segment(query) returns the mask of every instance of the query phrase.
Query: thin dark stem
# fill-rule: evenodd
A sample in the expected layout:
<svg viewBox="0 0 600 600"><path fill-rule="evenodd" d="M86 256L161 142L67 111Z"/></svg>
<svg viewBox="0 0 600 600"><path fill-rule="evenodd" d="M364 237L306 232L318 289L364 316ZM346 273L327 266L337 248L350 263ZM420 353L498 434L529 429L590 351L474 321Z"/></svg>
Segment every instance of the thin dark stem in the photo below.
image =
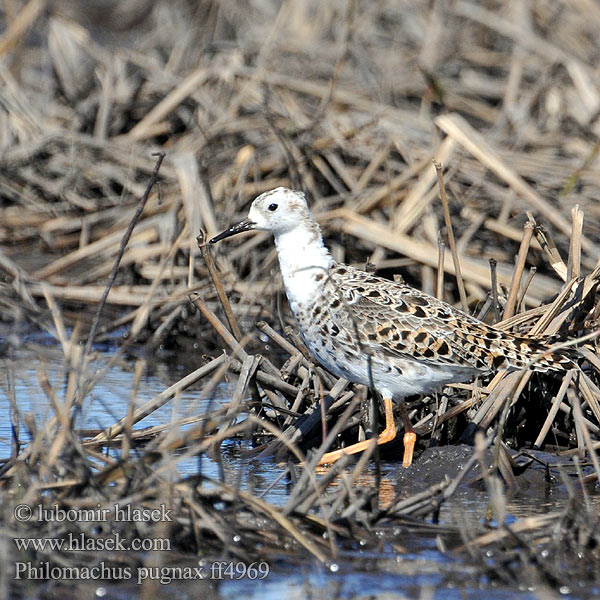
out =
<svg viewBox="0 0 600 600"><path fill-rule="evenodd" d="M132 233L143 212L153 186L156 184L159 170L165 156L163 151L152 154L158 158L149 180L145 191L138 204L136 211L127 228L121 240L119 249L105 288L97 308L83 353L79 362L78 387L78 391L75 400L74 410L71 416L71 423L73 423L83 400L83 388L82 384L85 361L91 350L98 328L102 311L106 303L107 298L116 278L119 266Z"/></svg>
<svg viewBox="0 0 600 600"><path fill-rule="evenodd" d="M494 258L490 258L489 260L491 275L491 281L493 308L494 320L494 324L498 323L500 319L498 300L497 273L497 260Z"/></svg>
<svg viewBox="0 0 600 600"><path fill-rule="evenodd" d="M84 359L90 352L99 324L101 314L106 302L109 293L115 281L119 266L134 228L142 214L153 186L156 184L159 170L165 156L165 152L159 152L152 154L158 156L157 161L144 193L138 204L136 211L127 228L121 241L119 249L104 291L97 308L86 344L83 356Z"/></svg>

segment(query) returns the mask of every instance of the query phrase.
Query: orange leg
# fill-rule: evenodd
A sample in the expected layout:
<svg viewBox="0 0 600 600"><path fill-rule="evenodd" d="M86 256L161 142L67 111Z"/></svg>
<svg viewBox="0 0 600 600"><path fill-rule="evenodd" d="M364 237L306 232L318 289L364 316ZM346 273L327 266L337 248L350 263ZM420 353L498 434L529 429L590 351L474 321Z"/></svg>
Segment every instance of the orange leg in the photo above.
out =
<svg viewBox="0 0 600 600"><path fill-rule="evenodd" d="M417 437L410 423L406 406L402 400L400 407L405 430L403 439L404 445L404 450L402 466L406 468L411 466L413 457L414 449ZM317 465L331 464L337 461L345 455L350 455L362 452L367 449L372 442L372 438L357 443L345 448L330 452L324 454ZM397 431L393 416L393 407L392 398L383 398L384 405L386 424L384 431L377 438L377 445L385 444L395 439Z"/></svg>
<svg viewBox="0 0 600 600"><path fill-rule="evenodd" d="M372 439L368 439L342 449L325 453L317 465L330 464L339 460L342 456L354 454L362 452L368 448L373 441ZM391 398L383 398L384 404L386 424L384 431L380 433L377 439L377 445L385 444L395 439L397 432L393 416L393 406Z"/></svg>
<svg viewBox="0 0 600 600"><path fill-rule="evenodd" d="M400 403L400 407L401 417L403 421L405 432L403 438L404 450L402 466L406 468L411 466L413 457L414 449L417 437L413 429L408 415L408 411L404 399Z"/></svg>

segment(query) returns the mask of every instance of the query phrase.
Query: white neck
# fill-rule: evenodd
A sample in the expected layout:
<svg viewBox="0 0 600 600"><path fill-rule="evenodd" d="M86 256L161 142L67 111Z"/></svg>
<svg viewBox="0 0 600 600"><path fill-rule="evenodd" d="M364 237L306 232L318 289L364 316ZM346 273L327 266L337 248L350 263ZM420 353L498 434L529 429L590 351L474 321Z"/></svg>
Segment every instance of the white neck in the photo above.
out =
<svg viewBox="0 0 600 600"><path fill-rule="evenodd" d="M301 224L289 231L275 235L275 243L277 248L279 261L286 291L292 310L296 311L297 305L310 304L315 300L317 290L322 286L327 276L327 271L334 263L333 259L324 244L318 226L314 222ZM318 281L314 278L318 273L325 276Z"/></svg>

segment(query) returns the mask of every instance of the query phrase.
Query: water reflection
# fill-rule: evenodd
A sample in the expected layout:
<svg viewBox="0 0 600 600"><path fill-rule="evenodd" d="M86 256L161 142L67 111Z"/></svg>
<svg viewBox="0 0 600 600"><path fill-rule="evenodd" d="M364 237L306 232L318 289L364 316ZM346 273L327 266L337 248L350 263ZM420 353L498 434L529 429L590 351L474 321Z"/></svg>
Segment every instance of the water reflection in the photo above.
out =
<svg viewBox="0 0 600 600"><path fill-rule="evenodd" d="M67 391L68 373L61 349L55 346L30 344L13 352L11 356L0 358L0 369L14 380L14 392L20 416L19 438L23 444L31 440L23 418L28 413L34 416L37 428L55 415L41 384L41 379L46 377L58 400L62 401ZM138 406L159 394L187 373L176 367L159 363L150 365L141 378L134 395L132 388L134 361L121 359L108 370L85 400L77 427L86 430L99 430L110 426L126 415L133 395ZM286 481L276 481L281 472L274 461L249 459L245 456L250 444L244 441L226 440L221 445L223 459L220 463L206 454L175 460L176 471L182 476L196 474L201 471L205 476L223 481L229 485L252 491L259 495L268 490L265 499L276 504L282 504L287 497ZM134 426L135 430L172 423L175 434L194 425L177 425L182 420L204 415L227 405L230 399L232 383L222 383L215 388L210 399L204 398L200 392L203 382L185 390ZM10 456L12 435L10 419L0 419L0 459ZM11 406L9 390L3 385L0 389L0 414L8 415ZM111 357L109 353L96 358L90 371L99 372L105 368Z"/></svg>

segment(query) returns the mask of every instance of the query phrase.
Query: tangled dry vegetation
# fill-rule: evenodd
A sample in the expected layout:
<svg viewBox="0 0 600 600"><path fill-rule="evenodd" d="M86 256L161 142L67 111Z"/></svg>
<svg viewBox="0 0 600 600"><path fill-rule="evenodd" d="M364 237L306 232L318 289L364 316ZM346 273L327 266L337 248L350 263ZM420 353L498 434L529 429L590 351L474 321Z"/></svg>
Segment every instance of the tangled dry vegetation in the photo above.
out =
<svg viewBox="0 0 600 600"><path fill-rule="evenodd" d="M316 478L312 467L328 443L352 442L367 425L359 409L366 391L331 376L312 361L294 329L282 293L274 249L263 233L210 250L195 239L202 229L210 236L244 217L254 195L282 184L305 190L336 259L404 279L510 331L551 337L556 344L578 344L582 367L558 377L519 372L454 387L411 403L411 416L422 447L471 441L476 430L487 432L470 464L484 466L483 445L495 445L494 468L509 486L518 486L518 467L500 442L563 452L566 464L575 456L573 504L560 513L478 532L461 544L477 565L503 579L555 587L595 576L568 569L570 552L585 554L589 565L598 565L598 517L581 520L576 491L599 475L600 371L596 337L599 317L600 183L597 166L600 93L598 68L600 9L591 2L353 2L128 2L105 6L103 28L92 27L74 3L31 0L8 15L0 43L0 304L6 354L31 325L50 331L62 346L70 371L64 399L41 380L56 417L46 423L28 423L33 441L22 446L16 438L2 469L2 494L14 501L83 507L120 500L149 507L168 497L178 516L168 533L181 552L209 555L223 552L247 560L304 549L324 563L335 560L360 537L374 542L372 531L395 523L436 529L430 518L465 475L379 508L373 490L352 487L371 455L366 454L349 473L339 466ZM113 343L115 359L134 345L160 357L182 350L195 369L151 401L135 407L109 430L82 437L76 426L78 411L102 374L93 374L95 342ZM224 481L208 481L202 476L172 481L173 464L187 456L219 452L220 443L231 438L251 439L261 457L304 459L311 448L305 469L288 465L294 481L288 504L279 508ZM230 406L197 416L197 424L183 433L172 425L139 431L132 426L182 390L202 380L206 398L227 373L238 374ZM447 208L442 204L435 161L443 166ZM320 402L327 406L329 432L323 445ZM540 566L540 552L548 552L560 567ZM24 531L5 514L6 535ZM343 485L328 493L327 485L342 472ZM492 562L484 550L491 545L501 558ZM491 491L496 476L483 469ZM81 554L52 560L89 560ZM145 363L132 376L133 390ZM166 155L158 171L156 151ZM16 416L18 399L9 391Z"/></svg>

